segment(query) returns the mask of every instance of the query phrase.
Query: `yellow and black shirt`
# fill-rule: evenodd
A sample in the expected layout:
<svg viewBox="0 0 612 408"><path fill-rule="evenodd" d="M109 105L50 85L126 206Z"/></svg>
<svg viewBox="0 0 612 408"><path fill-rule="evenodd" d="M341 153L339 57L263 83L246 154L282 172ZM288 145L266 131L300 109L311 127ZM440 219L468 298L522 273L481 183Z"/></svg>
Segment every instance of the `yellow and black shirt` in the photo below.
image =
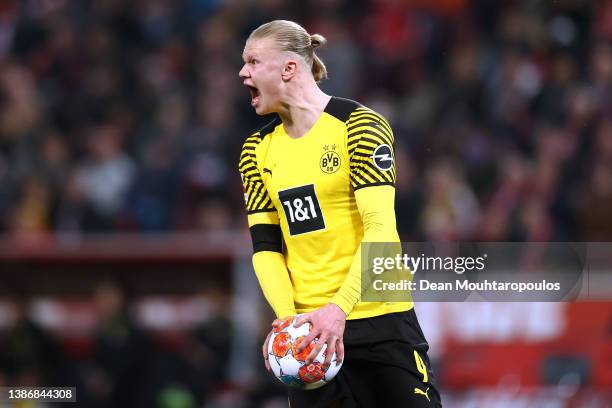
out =
<svg viewBox="0 0 612 408"><path fill-rule="evenodd" d="M254 248L254 267L265 296L279 317L312 311L330 302L337 304L351 319L368 317L411 309L412 303L360 302L361 283L360 242L399 242L395 224L394 205L395 168L392 131L386 120L379 114L353 101L332 97L322 114L306 134L296 139L289 137L279 118L245 140L240 159L239 168L245 189L245 201Z"/></svg>

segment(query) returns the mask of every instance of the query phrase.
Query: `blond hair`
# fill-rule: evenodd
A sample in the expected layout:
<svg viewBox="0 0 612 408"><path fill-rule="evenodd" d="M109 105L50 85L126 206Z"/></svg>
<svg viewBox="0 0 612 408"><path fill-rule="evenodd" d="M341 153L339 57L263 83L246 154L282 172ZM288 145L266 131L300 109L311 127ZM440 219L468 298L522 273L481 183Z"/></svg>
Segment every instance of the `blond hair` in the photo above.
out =
<svg viewBox="0 0 612 408"><path fill-rule="evenodd" d="M302 57L307 64L311 66L311 71L316 82L320 82L322 79L327 78L327 69L321 59L316 54L314 50L328 42L321 34L315 34L311 35L301 26L294 22L286 20L274 20L260 26L250 34L249 39L258 39L272 37L278 45L280 50L293 52Z"/></svg>

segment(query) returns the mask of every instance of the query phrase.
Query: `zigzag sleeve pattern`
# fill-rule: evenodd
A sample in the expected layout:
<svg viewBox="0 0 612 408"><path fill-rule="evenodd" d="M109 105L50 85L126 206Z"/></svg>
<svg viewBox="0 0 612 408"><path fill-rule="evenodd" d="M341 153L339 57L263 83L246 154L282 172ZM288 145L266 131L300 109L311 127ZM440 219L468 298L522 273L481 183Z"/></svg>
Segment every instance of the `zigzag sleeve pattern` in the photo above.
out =
<svg viewBox="0 0 612 408"><path fill-rule="evenodd" d="M350 161L351 182L354 189L379 185L395 185L396 172L393 154L393 147L394 137L391 129L384 117L369 109L360 107L351 114L347 122L347 145ZM375 162L374 153L376 152L379 165ZM385 144L389 149L384 148L378 149ZM389 168L385 168L388 164Z"/></svg>
<svg viewBox="0 0 612 408"><path fill-rule="evenodd" d="M266 190L259 170L257 166L256 148L262 139L259 132L247 138L243 146L239 162L239 169L244 187L247 214L251 214L260 212L276 211L270 198Z"/></svg>

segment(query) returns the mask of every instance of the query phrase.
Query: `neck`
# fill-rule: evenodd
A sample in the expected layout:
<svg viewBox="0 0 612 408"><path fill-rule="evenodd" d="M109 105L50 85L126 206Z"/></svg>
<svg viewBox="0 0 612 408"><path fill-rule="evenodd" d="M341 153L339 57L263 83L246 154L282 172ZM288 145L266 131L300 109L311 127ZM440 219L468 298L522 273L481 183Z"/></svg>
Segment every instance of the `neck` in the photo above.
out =
<svg viewBox="0 0 612 408"><path fill-rule="evenodd" d="M323 112L331 97L323 92L313 80L312 84L295 89L285 97L278 112L284 126L285 130L290 137L295 138L301 137L309 131Z"/></svg>

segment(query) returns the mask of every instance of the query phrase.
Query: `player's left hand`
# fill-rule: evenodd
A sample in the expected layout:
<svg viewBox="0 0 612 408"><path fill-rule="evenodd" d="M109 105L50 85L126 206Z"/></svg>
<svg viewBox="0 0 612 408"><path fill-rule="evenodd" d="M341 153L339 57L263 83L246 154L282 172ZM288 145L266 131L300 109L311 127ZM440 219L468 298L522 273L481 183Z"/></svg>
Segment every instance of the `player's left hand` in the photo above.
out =
<svg viewBox="0 0 612 408"><path fill-rule="evenodd" d="M344 312L336 304L328 303L328 304L312 312L304 314L298 317L294 326L298 327L307 322L311 322L311 328L309 333L300 344L297 351L301 352L316 338L318 341L306 360L306 364L312 363L323 347L323 345L327 345L325 361L323 365L325 370L328 368L335 351L337 354L337 364L341 363L344 357L344 350L343 337L345 328L346 316Z"/></svg>

